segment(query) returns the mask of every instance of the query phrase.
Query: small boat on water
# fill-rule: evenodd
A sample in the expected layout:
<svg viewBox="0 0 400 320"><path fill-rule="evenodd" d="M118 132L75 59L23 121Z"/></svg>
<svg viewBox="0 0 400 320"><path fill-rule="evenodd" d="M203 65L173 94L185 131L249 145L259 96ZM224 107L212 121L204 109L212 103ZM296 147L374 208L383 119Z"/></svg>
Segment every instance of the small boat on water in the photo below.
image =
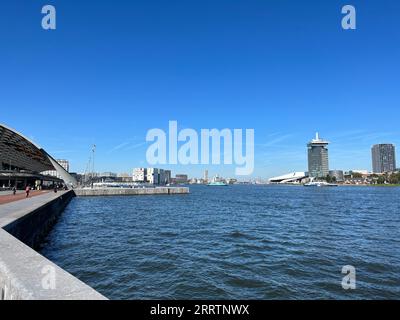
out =
<svg viewBox="0 0 400 320"><path fill-rule="evenodd" d="M224 181L226 180L221 179L217 174L212 180L211 182L206 185L211 186L228 186L228 184Z"/></svg>
<svg viewBox="0 0 400 320"><path fill-rule="evenodd" d="M224 182L220 181L216 181L218 182L211 182L207 185L210 186L228 186L228 184Z"/></svg>
<svg viewBox="0 0 400 320"><path fill-rule="evenodd" d="M335 184L329 183L325 181L312 181L303 185L306 187L336 187L339 185Z"/></svg>

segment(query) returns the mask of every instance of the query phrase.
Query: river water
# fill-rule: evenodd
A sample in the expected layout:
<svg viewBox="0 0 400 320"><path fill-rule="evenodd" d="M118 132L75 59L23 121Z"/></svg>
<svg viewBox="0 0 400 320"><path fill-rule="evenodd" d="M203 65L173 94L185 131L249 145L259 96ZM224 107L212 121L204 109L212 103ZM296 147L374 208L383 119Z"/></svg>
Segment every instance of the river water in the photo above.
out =
<svg viewBox="0 0 400 320"><path fill-rule="evenodd" d="M308 188L293 186L269 186L235 185L226 187L190 186L190 195L74 198L44 242L41 253L110 299L400 299L400 188L369 187ZM354 266L356 273L356 289L344 290L342 286L342 268L346 265Z"/></svg>

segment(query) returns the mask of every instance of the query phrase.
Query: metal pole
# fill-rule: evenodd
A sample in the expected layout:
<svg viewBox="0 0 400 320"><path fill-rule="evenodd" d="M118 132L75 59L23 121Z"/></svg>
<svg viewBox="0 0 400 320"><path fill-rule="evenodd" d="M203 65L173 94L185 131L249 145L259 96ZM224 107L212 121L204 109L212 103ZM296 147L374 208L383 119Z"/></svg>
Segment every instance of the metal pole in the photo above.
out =
<svg viewBox="0 0 400 320"><path fill-rule="evenodd" d="M11 185L11 159L8 161L10 162L9 169L9 182L8 186L10 189Z"/></svg>
<svg viewBox="0 0 400 320"><path fill-rule="evenodd" d="M96 146L94 143L93 147L92 152L93 150L93 155L92 170L93 176L92 180L94 180L95 172L95 152Z"/></svg>

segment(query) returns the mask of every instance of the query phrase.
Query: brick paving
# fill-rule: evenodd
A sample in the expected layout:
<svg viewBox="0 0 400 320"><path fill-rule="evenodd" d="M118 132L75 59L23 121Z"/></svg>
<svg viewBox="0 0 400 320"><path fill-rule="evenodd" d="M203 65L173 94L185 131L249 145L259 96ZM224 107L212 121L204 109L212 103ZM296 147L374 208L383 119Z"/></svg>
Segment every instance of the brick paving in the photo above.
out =
<svg viewBox="0 0 400 320"><path fill-rule="evenodd" d="M11 194L1 195L0 196L0 205L12 202L17 201L24 199L26 199L26 193L24 192L18 191L16 195ZM42 190L38 191L34 190L31 190L29 196L29 198L42 195L50 192L50 190Z"/></svg>

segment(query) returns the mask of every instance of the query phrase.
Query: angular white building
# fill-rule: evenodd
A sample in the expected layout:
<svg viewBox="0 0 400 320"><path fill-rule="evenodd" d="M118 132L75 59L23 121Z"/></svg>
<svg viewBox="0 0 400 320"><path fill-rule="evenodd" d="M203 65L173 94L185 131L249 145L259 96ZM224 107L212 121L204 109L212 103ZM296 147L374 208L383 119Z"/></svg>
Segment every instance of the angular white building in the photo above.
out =
<svg viewBox="0 0 400 320"><path fill-rule="evenodd" d="M269 182L272 183L299 183L304 179L308 177L308 173L306 172L295 172L291 173L269 179Z"/></svg>

